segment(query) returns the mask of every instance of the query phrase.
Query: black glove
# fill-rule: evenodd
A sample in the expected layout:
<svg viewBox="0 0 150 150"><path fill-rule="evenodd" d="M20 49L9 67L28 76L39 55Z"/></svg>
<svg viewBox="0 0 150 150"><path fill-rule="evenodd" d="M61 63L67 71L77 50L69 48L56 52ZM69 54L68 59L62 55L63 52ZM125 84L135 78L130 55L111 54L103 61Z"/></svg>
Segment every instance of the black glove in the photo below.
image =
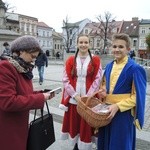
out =
<svg viewBox="0 0 150 150"><path fill-rule="evenodd" d="M51 91L51 89L45 89L44 88L43 93Z"/></svg>

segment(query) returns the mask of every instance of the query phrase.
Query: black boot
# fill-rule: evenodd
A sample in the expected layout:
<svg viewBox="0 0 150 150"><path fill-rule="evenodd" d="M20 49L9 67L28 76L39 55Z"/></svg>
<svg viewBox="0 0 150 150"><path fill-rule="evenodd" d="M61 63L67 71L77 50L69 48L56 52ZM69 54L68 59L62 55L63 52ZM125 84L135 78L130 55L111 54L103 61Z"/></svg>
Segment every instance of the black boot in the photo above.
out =
<svg viewBox="0 0 150 150"><path fill-rule="evenodd" d="M77 143L76 143L73 149L74 150L79 150L78 147Z"/></svg>

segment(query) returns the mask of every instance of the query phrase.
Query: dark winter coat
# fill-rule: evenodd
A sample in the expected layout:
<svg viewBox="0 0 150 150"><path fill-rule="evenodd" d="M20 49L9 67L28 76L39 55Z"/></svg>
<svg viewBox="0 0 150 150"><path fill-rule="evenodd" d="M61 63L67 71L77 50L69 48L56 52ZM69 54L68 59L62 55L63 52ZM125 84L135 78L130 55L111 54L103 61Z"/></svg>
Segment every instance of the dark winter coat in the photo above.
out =
<svg viewBox="0 0 150 150"><path fill-rule="evenodd" d="M47 68L48 64L48 60L47 57L45 53L40 53L37 58L35 62L35 65L39 67L42 66L46 66Z"/></svg>

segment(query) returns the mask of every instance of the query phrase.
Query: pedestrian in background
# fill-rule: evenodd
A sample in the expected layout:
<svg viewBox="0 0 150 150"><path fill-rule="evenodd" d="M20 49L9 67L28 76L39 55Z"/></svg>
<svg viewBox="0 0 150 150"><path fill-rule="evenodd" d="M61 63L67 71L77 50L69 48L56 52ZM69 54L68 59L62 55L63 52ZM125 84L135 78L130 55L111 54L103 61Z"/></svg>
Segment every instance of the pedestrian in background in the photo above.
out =
<svg viewBox="0 0 150 150"><path fill-rule="evenodd" d="M42 85L44 78L44 68L45 66L48 67L48 60L46 55L43 51L42 49L41 51L36 59L35 64L35 68L37 66L38 71L39 75L39 84Z"/></svg>
<svg viewBox="0 0 150 150"><path fill-rule="evenodd" d="M132 59L136 56L134 50L130 50L129 53L130 58Z"/></svg>
<svg viewBox="0 0 150 150"><path fill-rule="evenodd" d="M50 55L50 54L49 50L46 50L46 56L49 57Z"/></svg>
<svg viewBox="0 0 150 150"><path fill-rule="evenodd" d="M56 59L59 59L60 57L60 52L57 52L56 55Z"/></svg>
<svg viewBox="0 0 150 150"><path fill-rule="evenodd" d="M98 150L135 150L136 138L136 131L135 127L137 127L139 130L143 128L144 118L145 101L146 95L146 74L144 69L134 61L128 57L128 52L130 48L130 39L128 35L123 33L121 34L114 34L112 41L112 52L115 58L114 60L107 65L104 74L102 82L102 88L106 89L107 93L105 101L108 105L108 110L110 114L107 119L111 119L111 123L106 126L99 129L98 140Z"/></svg>
<svg viewBox="0 0 150 150"><path fill-rule="evenodd" d="M45 101L51 98L50 93L41 93L41 91L37 92L33 91L32 79L33 77L32 70L34 66L33 63L35 59L38 55L41 50L40 46L38 42L34 37L30 36L23 36L18 38L11 43L11 52L16 54L12 57L6 56L1 57L0 66L0 122L0 150L26 150L27 141L28 133L29 114L29 110L34 109L39 109L43 108Z"/></svg>
<svg viewBox="0 0 150 150"><path fill-rule="evenodd" d="M92 142L96 142L97 139L94 133L94 129L87 124L84 119L82 119L78 113L76 108L77 106L77 102L79 99L80 101L82 96L89 96L99 89L99 85L101 80L102 75L102 71L101 62L99 56L93 55L91 53L89 49L90 47L90 40L88 36L86 35L79 35L78 39L77 40L77 50L75 56L70 56L66 62L64 70L63 81L63 85L64 87L62 99L61 103L59 107L64 110L65 110L64 118L63 119L62 132L61 139L64 140L69 139L72 146L74 146L74 150L82 149L85 150L92 150Z"/></svg>
<svg viewBox="0 0 150 150"><path fill-rule="evenodd" d="M4 42L3 45L5 49L4 48L3 52L1 56L11 56L12 54L10 48L10 46L8 42Z"/></svg>

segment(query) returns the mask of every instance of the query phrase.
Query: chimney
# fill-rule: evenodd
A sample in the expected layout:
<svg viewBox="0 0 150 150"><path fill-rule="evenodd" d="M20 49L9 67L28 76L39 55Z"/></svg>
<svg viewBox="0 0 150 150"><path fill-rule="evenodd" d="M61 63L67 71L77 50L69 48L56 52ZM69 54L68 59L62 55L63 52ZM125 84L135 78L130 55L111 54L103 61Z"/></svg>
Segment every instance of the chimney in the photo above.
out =
<svg viewBox="0 0 150 150"><path fill-rule="evenodd" d="M132 21L138 21L138 17L132 17Z"/></svg>

